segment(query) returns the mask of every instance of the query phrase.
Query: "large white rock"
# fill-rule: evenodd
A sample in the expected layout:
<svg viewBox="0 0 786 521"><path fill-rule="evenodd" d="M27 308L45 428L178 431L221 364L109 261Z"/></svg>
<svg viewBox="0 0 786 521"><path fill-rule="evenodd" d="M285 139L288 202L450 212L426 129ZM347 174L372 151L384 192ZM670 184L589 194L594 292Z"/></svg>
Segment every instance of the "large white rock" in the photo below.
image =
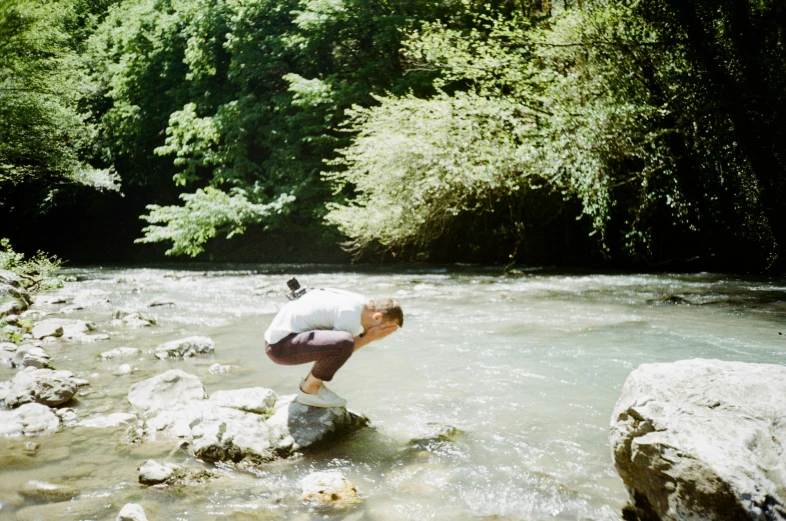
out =
<svg viewBox="0 0 786 521"><path fill-rule="evenodd" d="M57 406L70 400L76 393L82 381L74 378L72 373L68 371L56 371L49 369L38 369L31 367L27 367L15 375L5 401L7 406L13 408L23 404L36 402L48 406Z"/></svg>
<svg viewBox="0 0 786 521"><path fill-rule="evenodd" d="M279 454L287 455L302 449L314 446L360 429L369 423L368 418L356 414L343 407L321 408L306 406L295 401L296 395L288 395L280 397L275 406L275 413L266 421L270 428L276 450Z"/></svg>
<svg viewBox="0 0 786 521"><path fill-rule="evenodd" d="M125 505L121 510L116 519L116 521L148 521L144 509L138 504L130 503Z"/></svg>
<svg viewBox="0 0 786 521"><path fill-rule="evenodd" d="M11 411L0 410L0 436L29 436L45 434L56 431L60 424L59 418L49 407L36 403L27 403Z"/></svg>
<svg viewBox="0 0 786 521"><path fill-rule="evenodd" d="M215 346L214 342L209 337L199 336L193 336L164 343L156 347L155 352L155 356L160 359L173 358L181 357L186 358L200 354L208 354L214 352Z"/></svg>
<svg viewBox="0 0 786 521"><path fill-rule="evenodd" d="M138 382L130 387L128 394L128 401L135 407L145 410L161 410L178 403L184 403L194 400L204 400L207 396L203 384L197 376L186 373L178 369L173 369L148 379Z"/></svg>
<svg viewBox="0 0 786 521"><path fill-rule="evenodd" d="M274 407L278 397L276 393L270 389L259 387L254 388L249 388L217 391L210 395L209 400L221 406L228 407L259 414L266 414L270 409Z"/></svg>
<svg viewBox="0 0 786 521"><path fill-rule="evenodd" d="M256 462L263 462L275 459L276 455L271 443L271 435L262 415L249 413L226 407L222 407L205 400L197 400L165 410L144 422L144 437L149 440L155 440L161 436L177 438L188 445L189 452L199 458L209 461L232 461L236 462L246 459Z"/></svg>
<svg viewBox="0 0 786 521"><path fill-rule="evenodd" d="M171 463L161 464L153 460L148 460L138 468L139 472L138 482L147 485L152 485L164 483L171 478L180 467L180 466Z"/></svg>
<svg viewBox="0 0 786 521"><path fill-rule="evenodd" d="M611 442L616 468L628 488L634 506L642 519L681 520L740 520L773 521L786 519L786 391L786 370L784 366L710 360L688 360L673 363L645 364L633 371L626 380L612 417Z"/></svg>

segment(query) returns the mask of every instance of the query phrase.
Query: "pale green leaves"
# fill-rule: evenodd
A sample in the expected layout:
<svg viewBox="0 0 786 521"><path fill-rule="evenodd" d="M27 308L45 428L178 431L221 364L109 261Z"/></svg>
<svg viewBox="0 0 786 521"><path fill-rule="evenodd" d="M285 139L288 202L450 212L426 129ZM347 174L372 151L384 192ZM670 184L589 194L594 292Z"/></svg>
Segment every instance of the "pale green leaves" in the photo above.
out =
<svg viewBox="0 0 786 521"><path fill-rule="evenodd" d="M191 194L181 194L180 198L184 201L184 206L170 206L148 205L149 214L140 217L151 225L144 228L145 237L136 240L137 243L152 243L164 241L172 241L172 247L166 251L167 255L186 255L195 256L203 251L204 244L219 233L226 232L228 238L243 233L248 225L257 224L270 217L285 212L295 198L288 194L282 194L272 202L267 204L257 204L248 200L246 191L234 188L229 194L210 186Z"/></svg>
<svg viewBox="0 0 786 521"><path fill-rule="evenodd" d="M175 154L174 165L185 168L173 176L177 185L184 185L199 178L196 172L197 167L214 166L218 163L215 150L220 134L212 117L199 118L196 114L196 105L192 103L187 103L182 110L172 113L167 130L168 136L164 145L155 149L156 155L164 155Z"/></svg>

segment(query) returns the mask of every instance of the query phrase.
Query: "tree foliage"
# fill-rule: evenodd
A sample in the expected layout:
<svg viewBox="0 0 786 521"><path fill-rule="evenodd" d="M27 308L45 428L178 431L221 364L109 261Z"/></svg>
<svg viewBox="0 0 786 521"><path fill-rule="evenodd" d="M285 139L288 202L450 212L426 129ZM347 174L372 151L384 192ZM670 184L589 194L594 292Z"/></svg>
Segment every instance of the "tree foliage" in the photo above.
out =
<svg viewBox="0 0 786 521"><path fill-rule="evenodd" d="M75 0L40 2L28 0L6 0L0 6L0 204L11 204L7 193L14 187L42 187L45 193L51 194L58 187L68 183L77 183L104 189L118 190L117 179L111 168L99 169L92 167L89 161L96 131L80 110L79 102L90 89L90 83L79 63L79 43L73 39L79 31L81 15L88 16Z"/></svg>

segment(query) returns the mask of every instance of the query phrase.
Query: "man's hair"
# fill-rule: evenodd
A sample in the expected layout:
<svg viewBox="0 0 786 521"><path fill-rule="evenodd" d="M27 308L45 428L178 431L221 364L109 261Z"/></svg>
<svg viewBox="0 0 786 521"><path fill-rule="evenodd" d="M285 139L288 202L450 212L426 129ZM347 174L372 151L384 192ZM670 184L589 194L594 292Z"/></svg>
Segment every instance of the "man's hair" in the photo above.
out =
<svg viewBox="0 0 786 521"><path fill-rule="evenodd" d="M392 298L379 298L369 300L366 305L367 308L373 311L382 313L384 321L393 321L397 322L399 327L403 327L403 323L404 319L403 315L403 311L398 301Z"/></svg>

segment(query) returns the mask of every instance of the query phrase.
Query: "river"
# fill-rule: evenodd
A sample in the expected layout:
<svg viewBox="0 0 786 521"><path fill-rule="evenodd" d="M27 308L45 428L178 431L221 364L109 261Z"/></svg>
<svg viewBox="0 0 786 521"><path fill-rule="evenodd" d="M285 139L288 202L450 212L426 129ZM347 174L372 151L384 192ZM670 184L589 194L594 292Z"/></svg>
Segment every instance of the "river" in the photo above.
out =
<svg viewBox="0 0 786 521"><path fill-rule="evenodd" d="M394 335L358 350L337 375L330 388L349 400L348 408L368 416L373 426L298 459L274 463L253 474L223 467L224 477L199 486L172 489L142 488L137 482L137 467L148 458L199 465L165 444L130 446L121 441L125 428L93 429L73 426L34 440L41 446L34 458L19 457L26 440L0 439L0 520L113 520L125 502L141 503L150 521L271 520L421 521L426 520L619 520L628 497L612 463L608 439L610 416L626 376L639 364L701 358L783 364L786 342L786 279L708 274L673 275L590 274L532 270L515 277L501 276L498 268L364 268L317 266L249 266L138 268L69 268L64 274L77 280L52 293L68 299L93 294L96 302L66 317L91 320L110 340L86 344L57 341L46 345L55 365L90 381L73 405L78 418L131 410L125 396L131 384L175 367L200 376L208 392L261 385L282 394L293 394L307 367L275 366L263 353L263 332L285 300L285 281L294 274L306 286L343 288L374 296L395 296L405 309L405 326ZM340 470L357 488L363 503L340 511L314 509L299 500L299 480L311 471ZM157 361L149 351L162 342L192 335L209 335L216 343L215 355L181 360ZM17 490L30 479L66 485L79 491L76 500L50 505L21 497ZM155 327L127 330L110 322L113 309L138 309L158 319ZM98 360L96 354L120 346L139 347L143 354L129 360ZM438 429L456 429L450 439L411 443ZM146 308L156 296L173 300L175 306ZM230 368L227 373L212 374L209 367L217 362ZM0 381L12 378L15 370L0 366ZM120 363L131 363L132 374L116 374ZM63 304L42 307L54 312Z"/></svg>

